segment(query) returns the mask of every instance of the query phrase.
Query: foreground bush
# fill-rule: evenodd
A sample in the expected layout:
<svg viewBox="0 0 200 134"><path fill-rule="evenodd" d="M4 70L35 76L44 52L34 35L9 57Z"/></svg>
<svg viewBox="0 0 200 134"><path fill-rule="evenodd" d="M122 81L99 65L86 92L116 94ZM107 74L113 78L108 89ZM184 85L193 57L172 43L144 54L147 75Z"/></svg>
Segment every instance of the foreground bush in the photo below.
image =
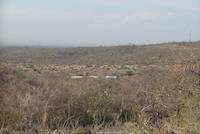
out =
<svg viewBox="0 0 200 134"><path fill-rule="evenodd" d="M170 131L169 128L175 133L175 130L179 132L179 128L184 128L192 122L195 127L194 133L198 131L199 117L199 104L198 106L199 96L198 83L199 77L191 71L183 72L180 74L176 74L167 70L157 70L154 68L150 68L142 72L134 79L104 80L94 80L88 79L78 80L71 80L67 79L61 74L55 74L51 72L43 73L27 72L19 70L14 70L4 66L0 68L1 77L0 80L0 126L2 127L2 131L13 131L37 133L42 130L46 131L59 133L59 131L66 133L74 132L75 133L86 133L99 131L103 128L104 130L129 122L130 124L129 129L125 132L150 132L157 133ZM190 120L195 116L197 120ZM185 130L185 132L191 130L191 128ZM123 129L119 131L123 134Z"/></svg>

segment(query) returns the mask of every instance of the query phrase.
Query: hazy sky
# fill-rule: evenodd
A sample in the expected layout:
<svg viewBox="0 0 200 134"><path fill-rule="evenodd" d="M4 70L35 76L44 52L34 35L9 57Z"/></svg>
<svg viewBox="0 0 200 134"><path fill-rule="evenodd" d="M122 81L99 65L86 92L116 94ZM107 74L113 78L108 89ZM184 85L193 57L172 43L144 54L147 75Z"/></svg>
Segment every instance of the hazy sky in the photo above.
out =
<svg viewBox="0 0 200 134"><path fill-rule="evenodd" d="M88 45L96 44L94 45L125 44L131 42L139 44L172 41L187 41L189 38L189 31L192 30L192 40L200 40L200 0L4 0L0 0L0 42L11 43L44 44L70 44L72 43L82 45Z"/></svg>

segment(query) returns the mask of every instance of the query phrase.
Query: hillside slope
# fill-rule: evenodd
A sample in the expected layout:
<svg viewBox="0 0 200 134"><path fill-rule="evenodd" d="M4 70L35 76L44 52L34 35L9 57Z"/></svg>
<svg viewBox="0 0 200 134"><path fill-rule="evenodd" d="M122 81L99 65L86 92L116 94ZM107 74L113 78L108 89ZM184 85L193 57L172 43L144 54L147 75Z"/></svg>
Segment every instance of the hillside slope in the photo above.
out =
<svg viewBox="0 0 200 134"><path fill-rule="evenodd" d="M5 47L0 49L0 55L1 53L0 60L5 61L19 63L25 63L60 64L97 64L95 65L104 64L111 64L109 65L118 64L171 64L190 61L194 59L200 59L200 42L186 43L188 42L180 42L178 43L167 43L150 45L142 46L126 46L104 47L88 47L66 48L42 48L20 47Z"/></svg>

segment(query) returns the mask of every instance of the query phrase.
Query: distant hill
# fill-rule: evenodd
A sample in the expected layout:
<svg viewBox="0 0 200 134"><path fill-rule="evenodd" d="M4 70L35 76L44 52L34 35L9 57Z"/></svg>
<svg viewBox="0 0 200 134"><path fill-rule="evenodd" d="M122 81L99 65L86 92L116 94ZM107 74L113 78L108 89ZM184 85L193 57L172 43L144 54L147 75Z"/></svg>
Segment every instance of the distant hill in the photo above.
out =
<svg viewBox="0 0 200 134"><path fill-rule="evenodd" d="M3 62L26 63L43 64L171 64L191 61L195 60L195 61L200 59L200 42L194 42L190 43L186 42L174 42L170 43L153 44L140 46L131 45L123 46L101 47L85 47L63 48L58 48L24 47L6 47L0 48L0 60Z"/></svg>

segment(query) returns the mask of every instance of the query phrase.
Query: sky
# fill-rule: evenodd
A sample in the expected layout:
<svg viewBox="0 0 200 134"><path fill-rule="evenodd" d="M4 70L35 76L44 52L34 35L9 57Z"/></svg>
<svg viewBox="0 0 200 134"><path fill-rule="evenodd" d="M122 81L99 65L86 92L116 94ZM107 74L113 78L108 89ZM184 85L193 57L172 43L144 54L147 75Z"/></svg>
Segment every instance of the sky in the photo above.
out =
<svg viewBox="0 0 200 134"><path fill-rule="evenodd" d="M49 45L78 45L82 46L87 45L119 45L131 43L140 44L177 41L188 41L190 30L192 40L200 40L200 0L0 0L0 42L6 44Z"/></svg>

